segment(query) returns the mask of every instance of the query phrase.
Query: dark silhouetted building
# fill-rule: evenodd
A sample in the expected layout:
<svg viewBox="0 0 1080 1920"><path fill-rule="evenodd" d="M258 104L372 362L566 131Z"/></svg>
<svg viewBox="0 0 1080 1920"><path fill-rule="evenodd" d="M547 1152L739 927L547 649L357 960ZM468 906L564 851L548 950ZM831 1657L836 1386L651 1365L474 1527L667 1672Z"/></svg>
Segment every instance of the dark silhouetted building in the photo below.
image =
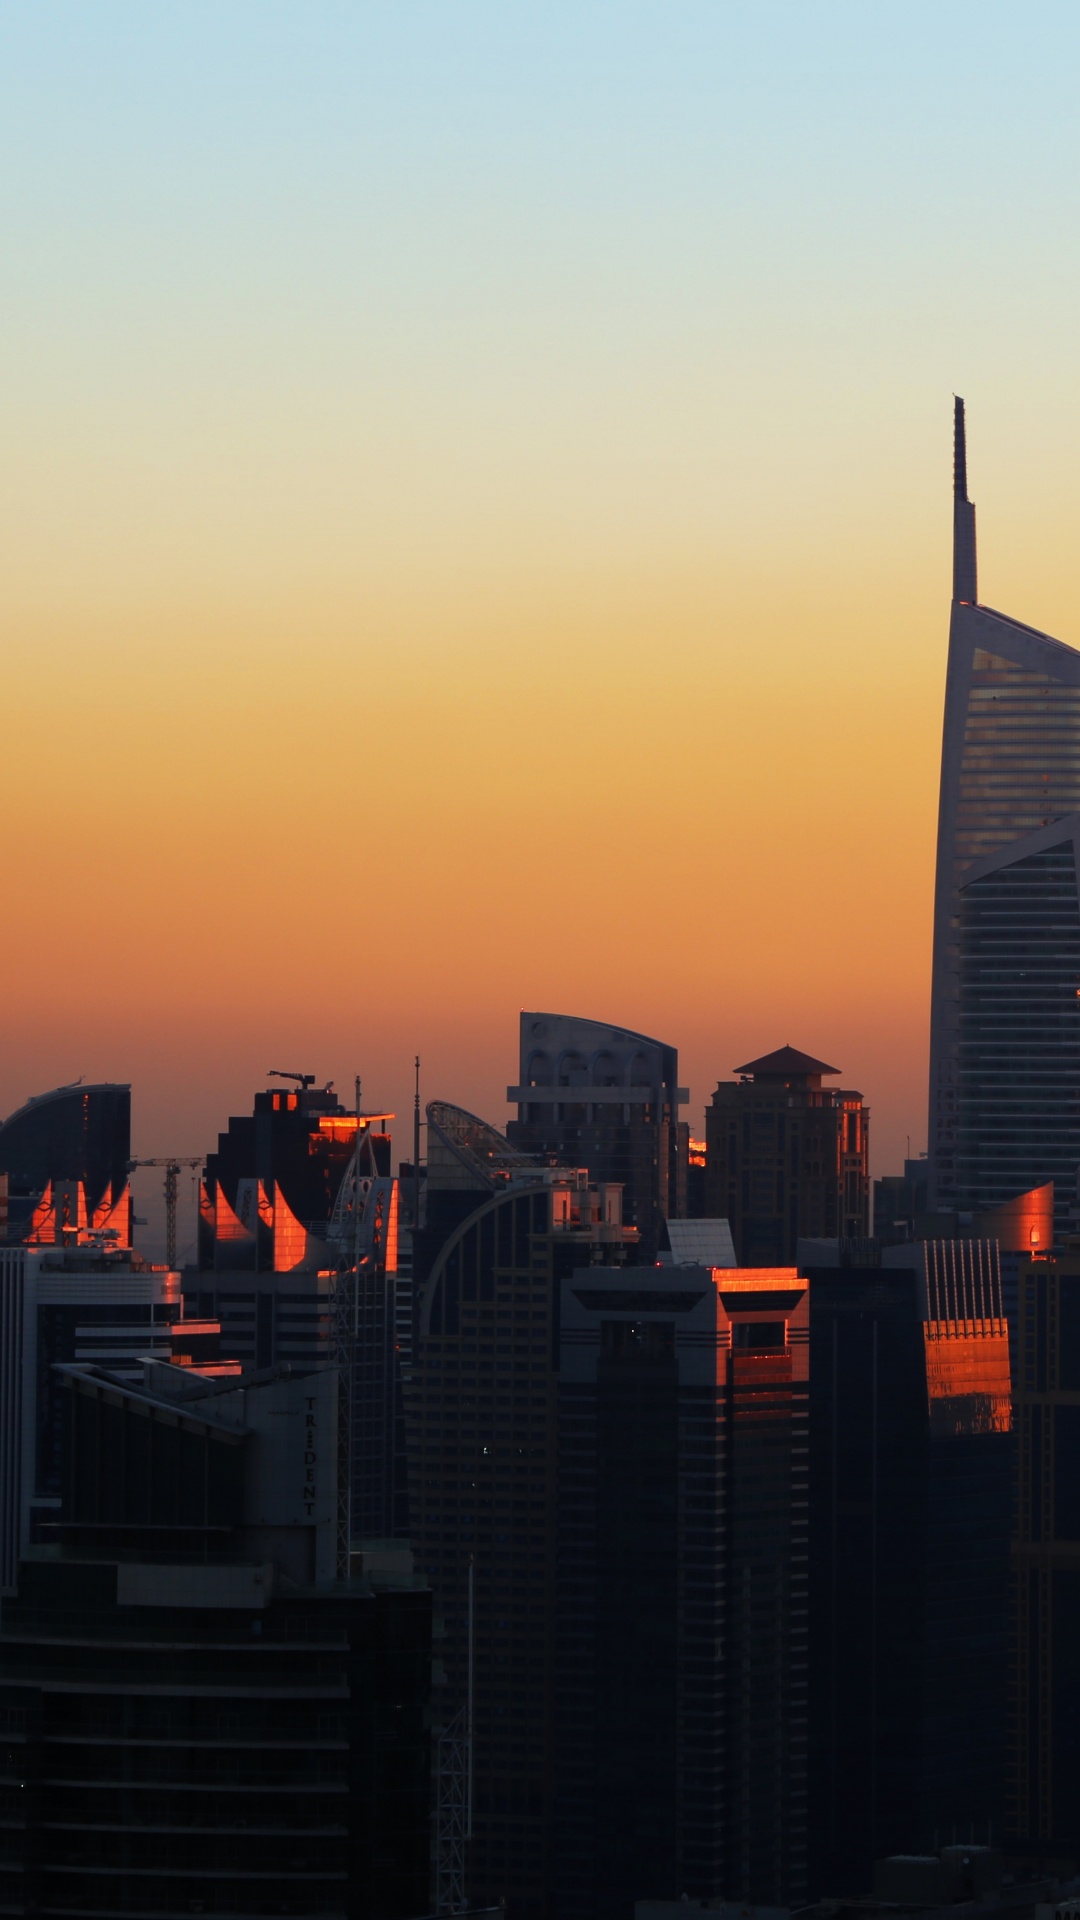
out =
<svg viewBox="0 0 1080 1920"><path fill-rule="evenodd" d="M920 1237L920 1227L928 1211L928 1170L925 1156L904 1160L903 1174L882 1176L873 1182L873 1235L880 1245L901 1244Z"/></svg>
<svg viewBox="0 0 1080 1920"><path fill-rule="evenodd" d="M720 1082L706 1113L708 1213L729 1220L741 1265L768 1266L796 1261L799 1238L862 1240L869 1236L868 1111L859 1092L822 1088L822 1078L840 1071L787 1045L738 1069L739 1082Z"/></svg>
<svg viewBox="0 0 1080 1920"><path fill-rule="evenodd" d="M1019 1280L1018 1357L1015 1404L1018 1450L1018 1474L1013 1545L1013 1628L1010 1668L1010 1756L1007 1843L1019 1852L1075 1858L1080 1851L1080 1461L1080 1241L1073 1239L1058 1254L1026 1263Z"/></svg>
<svg viewBox="0 0 1080 1920"><path fill-rule="evenodd" d="M7 1177L7 1242L36 1244L83 1238L92 1232L123 1248L131 1245L131 1202L128 1184L130 1153L130 1086L110 1083L87 1085L76 1083L32 1098L0 1125L0 1177Z"/></svg>
<svg viewBox="0 0 1080 1920"><path fill-rule="evenodd" d="M397 1330L403 1310L397 1280L397 1181L391 1175L391 1138L384 1128L391 1115L349 1113L331 1090L304 1083L295 1089L257 1092L252 1115L233 1117L206 1163L200 1205L199 1265L184 1272L186 1311L220 1318L225 1348L248 1367L325 1365L336 1351L343 1317L348 1321L353 1354L350 1405L353 1454L351 1491L355 1537L393 1536L407 1529L403 1418ZM341 1287L349 1289L350 1305L342 1317Z"/></svg>
<svg viewBox="0 0 1080 1920"><path fill-rule="evenodd" d="M807 1285L792 1268L754 1271L668 1265L615 1272L581 1268L562 1283L558 1535L556 1912L570 1920L630 1920L636 1898L720 1897L784 1908L804 1903L807 1883L807 1413L809 1314Z"/></svg>
<svg viewBox="0 0 1080 1920"><path fill-rule="evenodd" d="M810 1885L813 1896L865 1894L870 1889L874 1861L886 1854L915 1851L920 1836L927 1408L922 1326L915 1272L810 1267L810 1702L809 1741Z"/></svg>
<svg viewBox="0 0 1080 1920"><path fill-rule="evenodd" d="M691 1218L707 1217L708 1207L708 1194L706 1173L707 1163L707 1140L692 1136L687 1132L686 1215Z"/></svg>
<svg viewBox="0 0 1080 1920"><path fill-rule="evenodd" d="M406 1575L385 1583L365 1557L362 1578L338 1578L337 1374L324 1372L217 1386L150 1362L139 1386L94 1367L67 1368L68 1442L63 1504L51 1548L27 1555L0 1621L0 1705L7 1832L0 1864L3 1904L10 1913L311 1915L406 1920L428 1908L430 1594Z"/></svg>
<svg viewBox="0 0 1080 1920"><path fill-rule="evenodd" d="M876 1858L926 1853L954 1834L1001 1841L1005 1752L1010 1490L1013 1458L1009 1356L996 1242L938 1241L885 1250L882 1268L809 1269L811 1313L810 1428L810 1766L811 1892L853 1897L868 1890Z"/></svg>
<svg viewBox="0 0 1080 1920"><path fill-rule="evenodd" d="M534 1917L549 1912L552 1795L559 1286L584 1262L622 1263L638 1236L621 1225L619 1186L593 1186L583 1172L537 1166L522 1158L496 1130L459 1109L435 1101L428 1108L427 1225L422 1233L424 1273L407 1406L411 1525L418 1561L433 1588L440 1668L432 1699L436 1729L463 1728L469 1668L470 1593L474 1634L473 1835L468 1866L468 1894L478 1904L506 1897L512 1913Z"/></svg>
<svg viewBox="0 0 1080 1920"><path fill-rule="evenodd" d="M236 1363L221 1359L219 1323L182 1317L179 1273L148 1264L136 1251L89 1245L0 1248L0 1593L13 1591L20 1551L39 1538L42 1525L55 1520L62 1489L62 1395L56 1368L59 1363L82 1362L104 1365L124 1379L140 1378L143 1357L170 1359L214 1377L239 1371Z"/></svg>
<svg viewBox="0 0 1080 1920"><path fill-rule="evenodd" d="M978 602L974 506L968 501L964 403L955 401L954 569L941 768L932 991L929 1151L932 1208L956 1208L973 1182L994 1182L994 1198L1007 1198L1008 1173L1000 1158L1016 1150L1022 1166L1012 1192L1061 1173L1057 1160L1030 1155L1027 1149L1064 1129L1066 1088L1076 1084L1076 1034L1080 1024L1075 997L1070 1022L1061 989L1063 950L1075 946L1073 856L1058 852L1072 830L1042 838L1044 828L1080 811L1080 652ZM972 1092L980 1080L990 1094L990 1129L1006 1118L1010 1132L975 1143ZM994 1012L1024 1000L1031 1025L1022 1041ZM989 944L983 964L971 950L975 921L982 921ZM1036 963L1026 995L1017 993L1022 951ZM1004 1044L1014 1085L994 1066L994 1048ZM1036 1005L1035 978L1045 971L1045 1000ZM1008 849L1012 859L997 867L995 857ZM1069 1189L1080 1153L1073 1147ZM1060 1046L1059 1071L1053 1066L1053 1046ZM1000 995L993 977L1000 964ZM1026 927L1017 917L1032 911Z"/></svg>
<svg viewBox="0 0 1080 1920"><path fill-rule="evenodd" d="M644 1258L654 1254L662 1218L680 1216L686 1212L686 1165L689 1131L678 1119L678 1108L689 1099L686 1090L678 1087L678 1050L641 1034L606 1023L567 1015L521 1012L519 1084L507 1088L507 1099L518 1103L518 1117L506 1129L510 1145L526 1153L544 1156L563 1166L584 1166L595 1183L619 1183L623 1188L625 1221L638 1229Z"/></svg>

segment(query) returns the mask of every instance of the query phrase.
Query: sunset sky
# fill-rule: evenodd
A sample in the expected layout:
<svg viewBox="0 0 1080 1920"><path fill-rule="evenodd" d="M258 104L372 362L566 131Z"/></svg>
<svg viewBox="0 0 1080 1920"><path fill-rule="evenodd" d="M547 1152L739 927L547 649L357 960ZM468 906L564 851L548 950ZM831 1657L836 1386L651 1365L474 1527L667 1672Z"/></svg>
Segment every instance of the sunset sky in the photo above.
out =
<svg viewBox="0 0 1080 1920"><path fill-rule="evenodd" d="M8 0L0 6L0 560L4 631L4 976L0 1111L77 1074L133 1081L136 1152L202 1152L273 1066L310 1070L397 1112L405 1152L413 1053L424 1056L424 1090L505 1120L521 1005L607 1017L678 1044L696 1123L719 1075L785 1040L835 1061L873 1106L875 1173L924 1145L930 909L949 577L952 392L965 395L984 600L1080 644L1079 11L1074 5L803 0L290 0Z"/></svg>

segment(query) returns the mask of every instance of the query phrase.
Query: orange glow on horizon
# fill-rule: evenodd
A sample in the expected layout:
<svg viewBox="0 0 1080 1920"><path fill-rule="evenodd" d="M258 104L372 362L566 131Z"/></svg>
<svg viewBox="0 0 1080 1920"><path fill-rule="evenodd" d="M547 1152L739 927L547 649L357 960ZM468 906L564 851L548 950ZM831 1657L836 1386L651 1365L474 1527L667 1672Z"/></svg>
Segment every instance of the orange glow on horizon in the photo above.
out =
<svg viewBox="0 0 1080 1920"><path fill-rule="evenodd" d="M19 925L4 954L0 1112L77 1075L132 1082L135 1155L205 1152L283 1056L404 1115L397 1158L411 1153L412 1059L422 1056L424 1090L505 1125L522 1005L606 1019L677 1046L695 1131L718 1077L790 1037L841 1068L872 1108L876 1175L925 1147L931 907L951 567L952 389L967 394L969 492L978 509L980 589L986 601L1071 643L1080 637L1080 408L1073 321L1071 9L1032 34L1019 9L916 9L787 7L781 31L772 8L437 7L353 7L132 6L128 0L57 34L52 7L8 8L5 357L4 502L5 886Z"/></svg>

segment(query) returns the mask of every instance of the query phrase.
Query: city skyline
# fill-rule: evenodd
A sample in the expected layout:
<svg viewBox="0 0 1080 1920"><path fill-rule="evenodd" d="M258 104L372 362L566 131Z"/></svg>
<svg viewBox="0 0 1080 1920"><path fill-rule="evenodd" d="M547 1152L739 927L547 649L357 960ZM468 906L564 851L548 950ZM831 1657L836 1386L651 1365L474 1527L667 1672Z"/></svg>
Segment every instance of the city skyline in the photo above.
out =
<svg viewBox="0 0 1080 1920"><path fill-rule="evenodd" d="M644 0L0 0L0 481L5 941L0 1027L0 1877L6 1913L191 1920L1080 1920L1080 843L1080 376L1077 371L1080 10L1059 0L895 4Z"/></svg>
<svg viewBox="0 0 1080 1920"><path fill-rule="evenodd" d="M874 1112L875 1172L924 1147L930 918L948 580L947 395L957 389L972 405L988 597L1067 639L1078 634L1076 274L1056 235L1069 229L1074 131L1066 88L1080 29L1067 8L1046 8L1038 37L1004 12L776 10L609 8L256 10L242 3L147 12L118 0L107 16L73 5L62 36L25 6L0 14L0 165L12 185L5 314L6 685L21 722L0 770L21 934L8 953L0 1112L76 1075L133 1082L136 1151L199 1153L280 1057L407 1116L413 1054L422 1054L426 1090L502 1121L518 1009L540 1005L669 1037L679 1047L694 1123L733 1064L786 1042L841 1064ZM565 903L539 912L537 875L573 865L591 937L568 940Z"/></svg>
<svg viewBox="0 0 1080 1920"><path fill-rule="evenodd" d="M945 692L945 716L938 817L937 900L929 1030L929 1119L925 1151L905 1135L906 1153L927 1153L932 1191L942 1204L970 1204L969 1196L959 1192L953 1170L955 1121L945 1117L950 1100L955 1108L955 955L958 894L954 875L971 865L973 851L986 856L971 868L979 874L989 859L986 850L1033 838L1030 830L1062 817L1080 795L1061 728L1072 724L1072 707L1041 722L1040 687L1013 689L1011 697L1029 702L1011 726L1041 725L1051 746L1051 764L1060 764L1061 793L1045 791L1045 776L1022 775L1015 802L1002 800L1002 779L1016 772L1003 758L989 792L984 762L1001 733L992 729L985 742L971 735L973 719L985 729L985 709L972 708L972 702L1001 699L996 683L1042 681L1067 700L1073 681L1080 689L1080 653L1032 627L994 611L978 600L976 511L968 496L965 401L957 396L953 411L953 598ZM441 1091L458 1093L475 1085L475 1063L466 1052L454 1064L456 1082ZM703 1134L709 1094L679 1095L690 1110L691 1132ZM502 1101L497 1096L475 1099L475 1106L500 1117ZM896 1148L896 1115L886 1118L887 1151ZM1010 656L1006 661L978 651L980 642ZM1020 1184L1044 1177L1041 1161L1035 1173L1026 1168ZM571 1015L571 1025L611 1025ZM153 1244L157 1210L150 1198L150 1235ZM721 1070L715 1076L721 1084L742 1069ZM37 1100L48 1090L39 1086L23 1098ZM347 1076L326 1081L330 1087L347 1085ZM885 1162L871 1165L877 1174L889 1170ZM490 1076L485 1074L480 1093L487 1094ZM506 1087L506 1102L520 1088ZM389 1077L401 1079L398 1066Z"/></svg>

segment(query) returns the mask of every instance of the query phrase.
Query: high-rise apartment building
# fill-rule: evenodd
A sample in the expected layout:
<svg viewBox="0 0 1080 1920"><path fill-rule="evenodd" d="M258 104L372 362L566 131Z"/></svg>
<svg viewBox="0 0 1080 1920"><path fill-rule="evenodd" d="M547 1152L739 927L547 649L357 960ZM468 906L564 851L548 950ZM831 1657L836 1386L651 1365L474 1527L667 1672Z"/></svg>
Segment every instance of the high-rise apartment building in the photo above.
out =
<svg viewBox="0 0 1080 1920"><path fill-rule="evenodd" d="M248 1368L326 1364L335 1355L342 1328L342 1287L349 1289L348 1322L353 1355L350 1401L353 1454L351 1482L354 1532L358 1538L390 1535L405 1528L405 1480L398 1357L397 1182L391 1175L391 1139L385 1128L390 1114L357 1114L344 1107L329 1087L317 1088L303 1075L296 1089L257 1092L252 1114L232 1117L206 1162L200 1201L199 1264L184 1271L186 1310L220 1318L225 1348Z"/></svg>
<svg viewBox="0 0 1080 1920"><path fill-rule="evenodd" d="M61 1385L56 1370L60 1364L79 1362L103 1365L123 1379L139 1376L143 1357L176 1358L194 1370L214 1375L238 1373L238 1366L220 1359L220 1326L207 1319L182 1319L179 1273L150 1265L133 1250L63 1244L55 1247L0 1247L0 1592L12 1591L19 1554L54 1517L60 1501L63 1464Z"/></svg>
<svg viewBox="0 0 1080 1920"><path fill-rule="evenodd" d="M213 1384L151 1361L137 1382L90 1364L63 1369L67 1440L61 1501L49 1545L22 1555L16 1594L5 1599L0 1627L0 1767L5 1807L0 1899L10 1914L269 1914L328 1920L407 1920L428 1910L430 1593L404 1570L382 1578L368 1555L339 1566L337 1373L328 1370Z"/></svg>
<svg viewBox="0 0 1080 1920"><path fill-rule="evenodd" d="M1017 1851L1074 1856L1080 1848L1080 1746L1077 1741L1077 1649L1080 1645L1080 1242L1073 1239L1058 1255L1028 1262L1020 1275L1015 1409L1018 1449L1018 1474L1013 1556L1013 1627L1010 1669L1010 1756L1007 1840Z"/></svg>
<svg viewBox="0 0 1080 1920"><path fill-rule="evenodd" d="M979 1212L1008 1203L1026 1190L1054 1181L1058 1234L1063 1234L1075 1218L1080 1150L1080 935L1080 814L1072 813L969 863L958 891L957 1041L954 1098L955 1199L961 1209Z"/></svg>
<svg viewBox="0 0 1080 1920"><path fill-rule="evenodd" d="M689 1129L677 1119L679 1107L687 1102L689 1093L678 1085L678 1050L646 1036L603 1022L555 1013L521 1012L519 1083L507 1089L507 1099L518 1103L518 1115L506 1131L512 1146L526 1153L545 1156L563 1166L584 1166L595 1183L619 1183L623 1188L625 1221L639 1231L644 1257L654 1255L663 1219L685 1214Z"/></svg>
<svg viewBox="0 0 1080 1920"><path fill-rule="evenodd" d="M556 1754L556 1913L564 1920L630 1920L636 1899L728 1899L781 1908L804 1904L807 1884L807 1487L808 1287L793 1268L748 1271L684 1264L626 1270L578 1269L561 1288Z"/></svg>
<svg viewBox="0 0 1080 1920"><path fill-rule="evenodd" d="M737 1069L739 1082L720 1082L706 1113L708 1214L728 1219L741 1265L777 1265L796 1261L799 1239L862 1239L869 1233L868 1112L860 1092L823 1088L822 1079L840 1071L787 1045Z"/></svg>
<svg viewBox="0 0 1080 1920"><path fill-rule="evenodd" d="M468 1893L476 1905L507 1898L511 1911L527 1920L549 1912L553 1744L553 1659L556 1517L558 1316L561 1281L582 1264L622 1263L638 1238L621 1224L619 1187L591 1185L585 1173L524 1163L495 1128L443 1103L431 1103L426 1213L444 1224L425 1229L423 1287L406 1401L411 1533L418 1560L433 1589L440 1673L432 1701L436 1727L448 1736L464 1726L472 1672L473 1831L468 1863Z"/></svg>
<svg viewBox="0 0 1080 1920"><path fill-rule="evenodd" d="M875 1859L917 1850L921 1827L921 1769L927 1400L916 1274L861 1268L813 1268L809 1272L811 1348L810 1405L809 1755L810 1889L813 1897L852 1896L870 1889Z"/></svg>
<svg viewBox="0 0 1080 1920"><path fill-rule="evenodd" d="M945 701L939 813L932 991L929 1144L931 1207L957 1208L971 1168L970 1135L964 1141L964 1074L969 1088L973 1061L963 1013L962 890L980 862L1080 810L1080 653L1047 635L978 603L974 507L968 499L964 402L955 402L953 591ZM1058 1081L1040 1055L1040 1035L1037 1021L1030 1069L1034 1100L1048 1097L1051 1105L1074 1071L1065 1046ZM1020 1179L1027 1187L1050 1174L1046 1167ZM1043 954L1038 929L1032 927L1028 939ZM1030 850L1036 861L1055 842Z"/></svg>
<svg viewBox="0 0 1080 1920"><path fill-rule="evenodd" d="M946 1831L1000 1833L1003 1815L1008 1629L1008 1545L1014 1460L1009 1339L995 1242L951 1240L886 1251L884 1260L916 1258L926 1388L927 1462L922 1767L923 1846Z"/></svg>
<svg viewBox="0 0 1080 1920"><path fill-rule="evenodd" d="M812 1896L854 1896L869 1886L875 1859L925 1853L953 1834L1001 1839L1006 1714L1008 1546L1011 1504L1010 1364L996 1241L964 1240L893 1247L881 1268L810 1268L810 1811Z"/></svg>

